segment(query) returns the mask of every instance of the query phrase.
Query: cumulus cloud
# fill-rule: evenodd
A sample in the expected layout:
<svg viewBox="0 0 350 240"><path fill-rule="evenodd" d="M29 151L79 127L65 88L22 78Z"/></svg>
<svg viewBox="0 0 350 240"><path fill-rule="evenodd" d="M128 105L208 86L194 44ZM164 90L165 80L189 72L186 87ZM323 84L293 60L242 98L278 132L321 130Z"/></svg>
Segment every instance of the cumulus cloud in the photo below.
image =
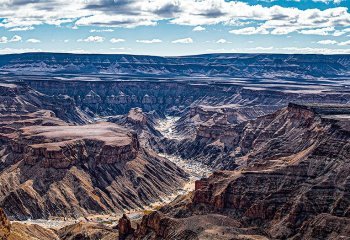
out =
<svg viewBox="0 0 350 240"><path fill-rule="evenodd" d="M98 32L96 33L107 32L114 32L114 30L112 29L91 29L89 32L93 33Z"/></svg>
<svg viewBox="0 0 350 240"><path fill-rule="evenodd" d="M327 45L333 45L339 43L337 41L333 40L322 40L317 42L318 44Z"/></svg>
<svg viewBox="0 0 350 240"><path fill-rule="evenodd" d="M230 33L240 35L246 35L263 34L269 34L269 31L264 28L260 27L245 27L247 28L238 29L229 31Z"/></svg>
<svg viewBox="0 0 350 240"><path fill-rule="evenodd" d="M193 43L193 39L191 38L185 38L181 39L178 39L171 42L173 43L177 44L175 43L188 44Z"/></svg>
<svg viewBox="0 0 350 240"><path fill-rule="evenodd" d="M246 2L238 1L212 0L188 0L184 1L172 0L120 0L116 1L108 0L71 1L65 0L35 1L31 0L8 0L0 2L0 18L4 19L0 24L0 26L8 28L23 27L28 27L43 24L60 25L68 23L78 26L106 26L127 27L146 26L155 25L160 21L167 20L174 24L196 26L200 29L198 26L216 24L220 23L230 25L234 25L238 22L245 21L260 21L262 24L262 28L272 31L277 28L290 28L294 27L298 30L310 28L319 28L340 26L348 26L350 23L350 14L347 8L343 7L335 7L323 10L319 9L300 9L275 5L270 7L265 7L261 5L250 5ZM281 29L273 32L275 33L282 33ZM331 2L331 0L319 0L325 2ZM336 4L341 0L332 0Z"/></svg>
<svg viewBox="0 0 350 240"><path fill-rule="evenodd" d="M84 39L79 39L76 41L81 42L94 42L99 43L104 42L105 38L100 36L90 36Z"/></svg>
<svg viewBox="0 0 350 240"><path fill-rule="evenodd" d="M230 42L225 39L220 39L215 42L221 44L228 43L232 43Z"/></svg>
<svg viewBox="0 0 350 240"><path fill-rule="evenodd" d="M32 43L38 43L42 42L38 39L32 38L29 39L25 42Z"/></svg>
<svg viewBox="0 0 350 240"><path fill-rule="evenodd" d="M34 27L32 26L28 26L24 27L17 27L9 29L9 31L25 31L34 30Z"/></svg>
<svg viewBox="0 0 350 240"><path fill-rule="evenodd" d="M153 39L151 40L136 40L136 42L140 43L151 44L156 43L160 43L163 41L159 39Z"/></svg>
<svg viewBox="0 0 350 240"><path fill-rule="evenodd" d="M17 35L15 35L8 41L11 42L18 42L22 40L22 37Z"/></svg>
<svg viewBox="0 0 350 240"><path fill-rule="evenodd" d="M348 41L341 42L337 45L342 46L350 46L350 40Z"/></svg>
<svg viewBox="0 0 350 240"><path fill-rule="evenodd" d="M114 38L110 39L111 44L112 43L116 43L125 42L125 39L117 38Z"/></svg>
<svg viewBox="0 0 350 240"><path fill-rule="evenodd" d="M199 31L205 31L206 29L206 28L201 26L197 26L195 27L194 27L192 31L198 32Z"/></svg>
<svg viewBox="0 0 350 240"><path fill-rule="evenodd" d="M301 30L300 33L303 34L316 35L320 35L324 36L328 35L335 30L334 27L328 27L324 28L319 28L313 29Z"/></svg>
<svg viewBox="0 0 350 240"><path fill-rule="evenodd" d="M342 2L344 0L312 0L315 2L322 2L326 4L333 3L338 4Z"/></svg>
<svg viewBox="0 0 350 240"><path fill-rule="evenodd" d="M22 37L17 35L15 35L11 38L10 39L4 36L0 37L0 43L1 43L5 44L3 43L17 42L22 41Z"/></svg>
<svg viewBox="0 0 350 240"><path fill-rule="evenodd" d="M0 38L0 43L8 43L8 38L3 36L1 37Z"/></svg>

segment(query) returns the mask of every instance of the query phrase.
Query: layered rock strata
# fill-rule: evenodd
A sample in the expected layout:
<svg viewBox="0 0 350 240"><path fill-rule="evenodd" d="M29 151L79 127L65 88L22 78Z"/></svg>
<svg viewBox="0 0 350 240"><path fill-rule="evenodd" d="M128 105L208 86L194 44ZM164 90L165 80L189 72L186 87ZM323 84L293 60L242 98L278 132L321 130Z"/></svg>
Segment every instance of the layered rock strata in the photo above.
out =
<svg viewBox="0 0 350 240"><path fill-rule="evenodd" d="M288 108L283 109L273 114L250 121L240 126L239 130L228 132L233 147L240 147L241 154L239 158L241 169L234 171L218 171L208 178L196 181L196 189L191 195L177 200L155 213L144 217L141 225L137 231L136 239L146 239L150 237L172 239L182 237L188 239L208 238L235 239L345 239L349 236L350 202L350 183L348 175L350 164L350 116L349 106L309 106L290 104ZM213 215L218 214L221 219L226 218L225 222L211 221ZM198 220L193 224L193 218ZM232 221L231 225L226 223Z"/></svg>
<svg viewBox="0 0 350 240"><path fill-rule="evenodd" d="M57 117L57 109L52 106L54 110L40 109L44 106L38 101L41 95L36 92L20 86L5 85L12 90L22 108L15 108L13 112L8 111L13 104L3 104L5 110L0 117L0 171L0 204L11 218L16 219L62 217L71 217L75 218L92 214L103 214L120 213L128 209L140 209L181 187L187 178L187 174L166 159L160 157L150 149L146 150L140 144L137 133L113 123L103 123L83 125L74 125ZM80 112L71 112L70 119L80 119Z"/></svg>

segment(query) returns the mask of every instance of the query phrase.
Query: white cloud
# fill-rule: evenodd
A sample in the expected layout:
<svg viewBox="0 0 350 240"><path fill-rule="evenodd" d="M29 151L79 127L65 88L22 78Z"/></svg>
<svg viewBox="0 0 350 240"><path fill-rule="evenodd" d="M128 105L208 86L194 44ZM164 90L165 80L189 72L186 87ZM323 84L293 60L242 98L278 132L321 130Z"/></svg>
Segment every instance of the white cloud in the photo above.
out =
<svg viewBox="0 0 350 240"><path fill-rule="evenodd" d="M88 32L94 33L95 32L99 33L104 32L114 32L114 30L112 29L92 29Z"/></svg>
<svg viewBox="0 0 350 240"><path fill-rule="evenodd" d="M348 41L341 42L337 45L342 46L350 46L350 40Z"/></svg>
<svg viewBox="0 0 350 240"><path fill-rule="evenodd" d="M24 27L17 27L9 29L8 31L25 31L34 30L34 27L32 26L28 26Z"/></svg>
<svg viewBox="0 0 350 240"><path fill-rule="evenodd" d="M130 0L126 1L98 0L79 1L65 0L36 1L30 0L2 0L0 6L0 18L4 19L0 24L1 27L9 28L22 27L27 27L44 24L44 23L58 26L69 23L78 26L114 26L121 27L154 26L160 21L167 20L175 24L195 26L218 24L235 24L238 22L243 22L260 21L264 29L272 30L276 28L290 27L294 27L300 30L310 28L319 28L341 26L348 26L350 22L350 14L346 7L334 7L323 10L319 9L301 9L289 7L283 7L276 5L269 7L265 7L259 4L253 5L240 1L212 0L188 0L184 1L168 0ZM320 0L318 1L339 3L341 0ZM274 32L282 32L280 29Z"/></svg>
<svg viewBox="0 0 350 240"><path fill-rule="evenodd" d="M230 33L240 35L246 35L263 34L269 34L269 31L261 27L256 27L258 28L252 27L245 27L247 28L238 29L229 31Z"/></svg>
<svg viewBox="0 0 350 240"><path fill-rule="evenodd" d="M338 4L342 2L344 0L313 0L311 1L318 2L322 2L326 4L333 3Z"/></svg>
<svg viewBox="0 0 350 240"><path fill-rule="evenodd" d="M105 38L100 36L90 36L84 39L79 39L76 41L81 42L95 42L99 43L104 42Z"/></svg>
<svg viewBox="0 0 350 240"><path fill-rule="evenodd" d="M68 43L70 40L69 39L65 39L64 42L64 43Z"/></svg>
<svg viewBox="0 0 350 240"><path fill-rule="evenodd" d="M228 43L232 43L230 42L225 39L220 39L215 42L221 44Z"/></svg>
<svg viewBox="0 0 350 240"><path fill-rule="evenodd" d="M337 41L333 40L322 40L317 42L318 44L329 45L333 45L339 43Z"/></svg>
<svg viewBox="0 0 350 240"><path fill-rule="evenodd" d="M125 39L117 38L114 38L110 39L111 44L112 43L116 43L125 42Z"/></svg>
<svg viewBox="0 0 350 240"><path fill-rule="evenodd" d="M8 41L11 42L18 42L22 40L22 37L17 35L15 35Z"/></svg>
<svg viewBox="0 0 350 240"><path fill-rule="evenodd" d="M29 39L25 42L32 43L38 43L42 42L38 39L32 38Z"/></svg>
<svg viewBox="0 0 350 240"><path fill-rule="evenodd" d="M317 35L321 35L323 36L330 35L330 33L334 31L334 27L328 27L324 28L320 28L312 29L302 30L298 32L302 34Z"/></svg>
<svg viewBox="0 0 350 240"><path fill-rule="evenodd" d="M192 31L205 31L206 29L206 28L201 26L197 26L195 27L194 27Z"/></svg>
<svg viewBox="0 0 350 240"><path fill-rule="evenodd" d="M172 41L172 43L176 43L187 44L193 43L193 39L191 38L182 38L184 39L179 39Z"/></svg>
<svg viewBox="0 0 350 240"><path fill-rule="evenodd" d="M278 27L274 29L271 32L271 34L276 35L286 35L290 33L294 32L299 28L291 27Z"/></svg>
<svg viewBox="0 0 350 240"><path fill-rule="evenodd" d="M350 32L350 28L344 28L346 29L338 30L334 31L332 35L335 36L341 36L345 34Z"/></svg>
<svg viewBox="0 0 350 240"><path fill-rule="evenodd" d="M2 44L7 43L14 42L18 42L22 40L22 37L17 35L15 35L10 39L8 39L8 38L4 36L0 37L0 43L4 43Z"/></svg>
<svg viewBox="0 0 350 240"><path fill-rule="evenodd" d="M41 49L27 48L16 49L14 48L0 48L0 54L10 54L17 53L34 52L39 52L43 51Z"/></svg>
<svg viewBox="0 0 350 240"><path fill-rule="evenodd" d="M3 36L1 37L0 38L0 43L8 43L8 38Z"/></svg>
<svg viewBox="0 0 350 240"><path fill-rule="evenodd" d="M136 40L136 42L140 43L151 44L156 43L160 43L163 41L159 39L153 39L151 40Z"/></svg>

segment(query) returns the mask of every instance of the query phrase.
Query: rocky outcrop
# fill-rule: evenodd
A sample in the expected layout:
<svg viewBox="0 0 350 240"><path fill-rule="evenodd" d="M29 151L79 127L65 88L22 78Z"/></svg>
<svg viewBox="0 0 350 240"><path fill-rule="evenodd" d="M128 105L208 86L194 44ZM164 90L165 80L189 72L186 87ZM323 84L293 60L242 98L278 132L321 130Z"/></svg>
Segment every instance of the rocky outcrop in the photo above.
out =
<svg viewBox="0 0 350 240"><path fill-rule="evenodd" d="M106 214L114 212L119 213L125 209L141 208L172 192L183 185L187 175L180 169L166 159L158 157L154 152L142 149L139 145L136 135L111 123L105 123L89 126L79 126L31 127L25 128L16 141L18 150L15 154L9 151L2 152L1 159L9 164L4 166L0 175L1 187L0 201L11 217L18 219L37 218L47 218L51 216L70 217L75 218L92 214Z"/></svg>
<svg viewBox="0 0 350 240"><path fill-rule="evenodd" d="M275 85L268 85L251 81L245 81L239 84L235 82L230 83L216 82L208 83L193 78L193 82L185 81L181 78L168 80L160 78L156 80L138 79L133 80L132 76L126 81L115 81L106 76L100 76L100 80L69 79L69 81L58 81L49 76L40 77L41 81L26 79L25 82L38 91L51 96L66 95L74 99L76 104L85 112L104 116L127 114L131 108L140 107L146 112L155 110L160 114L167 113L173 115L183 113L189 113L186 117L187 121L183 120L182 128L186 128L188 124L199 122L204 123L211 119L224 123L235 124L267 114L286 106L289 102L312 103L349 103L349 93L341 90L341 88L322 86L323 92L310 90L306 92L304 87L310 80L310 86L315 84L316 80L305 79L292 81L289 86L284 85L280 86L277 79ZM96 100L84 100L87 95ZM334 81L334 86L340 82ZM322 88L318 84L317 89Z"/></svg>
<svg viewBox="0 0 350 240"><path fill-rule="evenodd" d="M11 224L4 212L3 209L0 209L0 239L3 240L7 240L10 234L11 228Z"/></svg>
<svg viewBox="0 0 350 240"><path fill-rule="evenodd" d="M82 222L80 222L75 224L64 227L58 230L57 233L59 237L59 239L72 240L80 239L95 240L103 240L118 239L118 232L113 229L102 224L98 224Z"/></svg>
<svg viewBox="0 0 350 240"><path fill-rule="evenodd" d="M250 121L240 126L240 131L236 130L230 137L236 139L235 146L239 146L243 155L238 158L240 162L240 170L232 171L218 171L208 178L197 181L194 193L180 203L176 202L161 209L161 213L155 216L150 215L144 218L137 236L141 239L151 236L158 236L157 229L161 227L168 237L193 229L191 224L182 225L182 228L174 227L173 221L184 221L189 218L198 217L202 222L196 226L204 229L220 227L218 223L209 223L208 214L216 214L238 221L238 225L232 225L223 232L228 233L249 228L256 229L254 234L263 238L276 239L340 239L348 235L350 230L348 226L349 218L350 191L348 178L350 153L350 110L348 106L326 106L290 104L288 108L283 109L273 114ZM195 234L187 239L197 239L199 232ZM147 224L155 221L154 225Z"/></svg>
<svg viewBox="0 0 350 240"><path fill-rule="evenodd" d="M76 105L74 100L66 95L61 95L49 96L38 92L32 89L27 85L22 82L15 82L13 83L0 83L0 115L8 115L12 114L15 119L17 114L18 115L31 113L45 109L53 112L56 116L65 121L73 123L85 123L89 122L89 117L80 110Z"/></svg>
<svg viewBox="0 0 350 240"><path fill-rule="evenodd" d="M344 115L348 114L349 110L345 105L313 105L290 103L287 107L268 115L234 125L232 124L223 124L219 122L208 124L202 124L197 127L196 135L196 139L186 139L179 142L169 141L160 146L161 150L173 154L180 154L183 158L194 159L203 162L217 169L225 169L232 170L239 166L245 166L251 161L258 161L255 159L262 159L283 157L292 155L312 147L316 140L324 137L323 133L328 129L331 119L339 115ZM338 120L338 124L342 124Z"/></svg>
<svg viewBox="0 0 350 240"><path fill-rule="evenodd" d="M84 97L83 102L87 104L98 104L102 102L101 99L101 97L92 90Z"/></svg>
<svg viewBox="0 0 350 240"><path fill-rule="evenodd" d="M138 108L134 108L130 110L127 116L127 121L133 124L138 125L145 126L147 122L147 118L145 114L143 113L142 109Z"/></svg>
<svg viewBox="0 0 350 240"><path fill-rule="evenodd" d="M139 144L136 133L131 132L114 124L102 123L93 125L77 126L46 126L39 129L35 127L22 128L23 136L20 137L22 143L29 142L28 146L24 150L24 163L33 166L39 163L43 168L67 168L73 165L86 162L97 164L111 164L129 161L135 159L139 150Z"/></svg>
<svg viewBox="0 0 350 240"><path fill-rule="evenodd" d="M123 214L122 218L119 219L118 223L118 227L119 239L122 240L126 239L128 236L132 236L133 232L134 234L134 230L131 226L131 222L129 218L124 214Z"/></svg>
<svg viewBox="0 0 350 240"><path fill-rule="evenodd" d="M59 240L59 238L54 231L47 229L44 228L34 224L30 225L18 223L17 222L11 223L10 222L4 212L3 209L0 209L0 239L3 240L35 240L39 239L44 240Z"/></svg>
<svg viewBox="0 0 350 240"><path fill-rule="evenodd" d="M187 178L187 174L168 160L160 157L154 152L141 146L137 133L113 123L102 122L97 124L79 125L73 125L58 118L54 111L43 109L40 101L36 106L36 93L14 86L10 86L16 95L20 90L28 94L25 99L32 100L34 108L20 96L24 111L18 109L12 112L4 112L0 117L0 182L0 203L11 218L18 219L60 217L71 217L75 218L92 214L101 214L120 213L127 209L142 208L181 187Z"/></svg>

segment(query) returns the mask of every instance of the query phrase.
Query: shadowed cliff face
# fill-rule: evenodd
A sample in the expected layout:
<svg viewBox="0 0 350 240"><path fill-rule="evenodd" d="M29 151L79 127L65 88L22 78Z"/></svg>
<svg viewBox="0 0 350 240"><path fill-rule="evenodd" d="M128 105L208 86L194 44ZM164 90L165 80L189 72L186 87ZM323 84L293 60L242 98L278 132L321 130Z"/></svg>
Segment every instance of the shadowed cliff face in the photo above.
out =
<svg viewBox="0 0 350 240"><path fill-rule="evenodd" d="M349 100L349 93L336 88L327 88L303 90L305 82L294 84L290 86L276 87L268 88L264 87L266 83L255 84L253 80L245 83L239 84L235 82L204 82L202 80L184 81L181 79L162 79L156 78L153 80L130 80L126 81L121 79L116 80L103 78L96 80L93 76L78 80L73 77L67 77L64 81L49 76L44 78L40 76L34 79L30 78L23 80L34 89L45 94L57 96L61 94L66 95L74 99L76 104L84 111L103 116L126 114L132 108L140 107L146 112L154 110L162 114L167 113L172 115L190 111L194 114L204 109L207 113L216 109L209 109L216 106L222 106L222 109L233 109L231 114L229 114L229 121L234 122L250 119L272 112L283 107L287 106L289 102L312 103L347 103ZM234 109L242 108L235 113ZM247 109L246 113L244 110L245 106ZM332 91L330 94L325 91ZM203 107L198 108L199 104Z"/></svg>
<svg viewBox="0 0 350 240"><path fill-rule="evenodd" d="M17 116L16 115L31 113L44 109L53 111L53 115L54 114L61 119L67 122L74 123L87 123L89 119L75 104L74 100L67 96L57 95L59 96L49 96L38 92L29 87L28 85L20 82L14 83L0 83L0 113L3 115L11 115L12 113L14 120Z"/></svg>
<svg viewBox="0 0 350 240"><path fill-rule="evenodd" d="M238 167L244 167L252 161L256 162L260 159L272 159L268 163L272 166L275 159L283 157L293 156L302 151L312 150L317 140L326 137L325 132L330 126L325 124L332 121L330 116L347 113L347 109L343 107L339 109L333 104L334 111L327 110L327 107L318 107L314 106L306 107L290 103L289 107L279 110L274 113L259 117L253 120L244 121L235 124L231 123L227 120L228 113L218 113L215 115L219 119L211 118L206 121L201 120L197 122L193 139L187 139L180 141L173 141L165 140L156 146L162 151L174 154L178 154L185 158L192 159L203 162L217 169L234 169ZM180 123L177 127L182 127L184 123ZM205 115L201 118L205 119L209 116ZM199 113L195 117L202 117Z"/></svg>
<svg viewBox="0 0 350 240"><path fill-rule="evenodd" d="M157 236L161 238L174 239L180 236L185 236L189 239L196 239L209 235L204 229L215 229L212 233L212 238L218 234L223 239L231 239L230 232L234 232L242 237L246 235L258 235L262 237L282 239L288 238L297 239L333 239L334 237L349 236L350 200L350 183L348 175L350 168L350 130L349 126L350 116L350 111L348 107L330 106L305 106L290 104L288 108L283 109L273 114L247 122L240 126L239 137L231 134L237 132L233 130L227 134L237 140L230 143L234 146L239 146L244 156L241 157L241 170L217 172L207 179L198 180L194 193L186 198L180 199L161 209L161 213L157 213L144 217L143 222L138 231L137 238L142 239L148 236ZM216 214L239 222L230 226L209 220L212 214ZM202 219L191 225L182 223L194 218ZM173 224L179 224L179 228L172 228ZM227 236L222 236L223 231Z"/></svg>

